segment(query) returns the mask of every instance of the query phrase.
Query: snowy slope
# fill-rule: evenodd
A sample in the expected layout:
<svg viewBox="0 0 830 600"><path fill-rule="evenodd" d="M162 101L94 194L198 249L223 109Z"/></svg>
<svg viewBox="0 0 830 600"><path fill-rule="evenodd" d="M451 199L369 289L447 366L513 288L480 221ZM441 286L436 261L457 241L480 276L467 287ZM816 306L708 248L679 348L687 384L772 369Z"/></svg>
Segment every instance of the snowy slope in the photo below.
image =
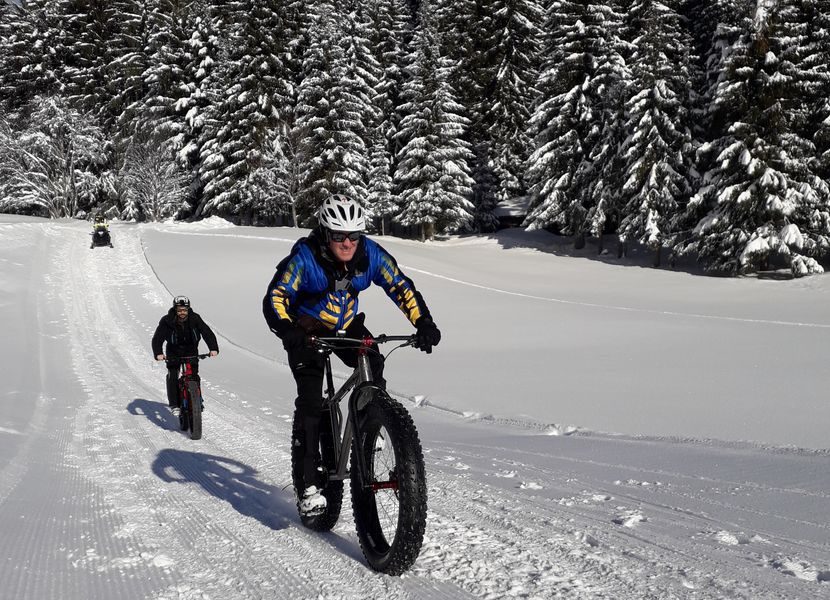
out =
<svg viewBox="0 0 830 600"><path fill-rule="evenodd" d="M414 415L426 453L430 501L425 546L412 571L399 579L375 574L364 565L346 501L340 523L331 534L313 534L299 524L290 485L288 445L294 386L279 346L262 323L259 305L274 266L300 233L295 231L180 225L112 225L114 248L88 249L88 225L0 216L0 325L5 334L0 436L0 599L509 598L830 598L830 475L827 468L827 378L821 353L827 333L825 278L788 282L715 280L545 253L543 238L513 234L493 240L458 239L433 245L382 239L423 291L446 338L432 356L401 349L389 359L389 385ZM194 442L179 432L164 400L164 369L150 359L149 339L172 294L185 293L220 336L220 356L202 364L207 409L202 440ZM376 332L406 333L408 325L381 293L360 296Z"/></svg>

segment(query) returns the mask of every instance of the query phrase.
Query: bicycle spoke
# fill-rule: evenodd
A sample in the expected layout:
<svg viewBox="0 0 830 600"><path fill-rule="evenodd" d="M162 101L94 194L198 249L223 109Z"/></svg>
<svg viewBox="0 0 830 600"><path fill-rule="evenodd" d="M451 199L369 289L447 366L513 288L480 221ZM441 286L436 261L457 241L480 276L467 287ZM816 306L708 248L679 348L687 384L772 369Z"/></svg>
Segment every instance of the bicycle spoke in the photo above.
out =
<svg viewBox="0 0 830 600"><path fill-rule="evenodd" d="M396 466L393 446L388 441L388 433L382 427L378 432L373 445L371 472L372 476L372 489L374 493L379 523L383 535L390 545L394 542L399 516L398 486Z"/></svg>

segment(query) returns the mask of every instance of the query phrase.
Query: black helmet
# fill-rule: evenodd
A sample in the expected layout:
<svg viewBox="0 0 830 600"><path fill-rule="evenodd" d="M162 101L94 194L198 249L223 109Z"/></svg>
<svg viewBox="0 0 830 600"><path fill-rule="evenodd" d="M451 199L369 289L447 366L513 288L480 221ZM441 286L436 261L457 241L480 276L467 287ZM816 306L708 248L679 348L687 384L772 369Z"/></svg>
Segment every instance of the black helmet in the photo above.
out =
<svg viewBox="0 0 830 600"><path fill-rule="evenodd" d="M173 301L173 307L177 307L181 306L189 308L190 306L190 301L188 297L184 296L176 296Z"/></svg>

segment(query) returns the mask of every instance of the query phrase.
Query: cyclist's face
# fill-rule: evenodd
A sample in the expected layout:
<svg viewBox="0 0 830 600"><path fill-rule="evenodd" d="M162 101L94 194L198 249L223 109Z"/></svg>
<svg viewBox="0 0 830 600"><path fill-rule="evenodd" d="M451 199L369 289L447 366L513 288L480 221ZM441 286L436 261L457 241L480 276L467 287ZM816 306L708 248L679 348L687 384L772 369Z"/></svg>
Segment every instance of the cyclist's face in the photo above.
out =
<svg viewBox="0 0 830 600"><path fill-rule="evenodd" d="M176 312L178 319L183 320L187 319L188 313L188 308L183 306L177 306L176 308Z"/></svg>
<svg viewBox="0 0 830 600"><path fill-rule="evenodd" d="M357 249L358 241L353 241L346 236L342 241L329 240L329 248L332 254L340 261L346 263L352 259Z"/></svg>

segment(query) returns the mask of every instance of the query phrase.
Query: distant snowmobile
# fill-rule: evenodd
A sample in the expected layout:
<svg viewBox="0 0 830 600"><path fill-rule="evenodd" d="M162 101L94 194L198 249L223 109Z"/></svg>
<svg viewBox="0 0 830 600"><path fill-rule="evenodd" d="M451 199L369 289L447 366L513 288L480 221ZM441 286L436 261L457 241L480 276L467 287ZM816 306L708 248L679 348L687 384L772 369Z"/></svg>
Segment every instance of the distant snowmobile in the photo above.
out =
<svg viewBox="0 0 830 600"><path fill-rule="evenodd" d="M106 246L113 247L110 234L107 223L102 221L98 221L93 225L92 240L90 247L91 249L97 246Z"/></svg>

